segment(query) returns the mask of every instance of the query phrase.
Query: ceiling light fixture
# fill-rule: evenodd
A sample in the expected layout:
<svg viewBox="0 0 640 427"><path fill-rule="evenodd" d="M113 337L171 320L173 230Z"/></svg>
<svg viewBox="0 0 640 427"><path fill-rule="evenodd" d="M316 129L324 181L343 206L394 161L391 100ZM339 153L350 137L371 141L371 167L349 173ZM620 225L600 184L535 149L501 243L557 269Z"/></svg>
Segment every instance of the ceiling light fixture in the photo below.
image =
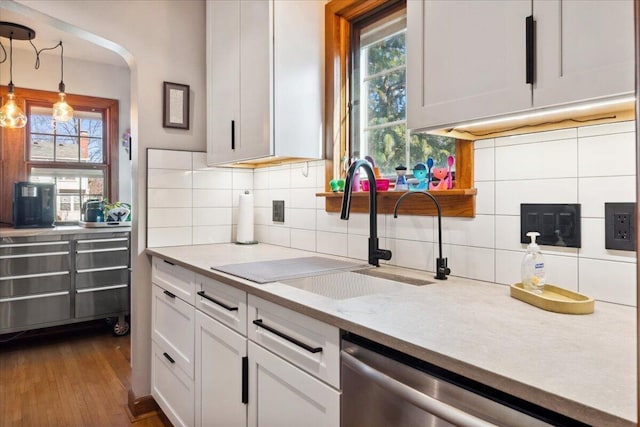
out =
<svg viewBox="0 0 640 427"><path fill-rule="evenodd" d="M0 127L21 128L25 126L27 122L27 118L19 107L15 102L14 85L12 79L12 46L13 40L28 40L31 45L34 49L36 56L35 69L38 70L40 66L40 54L44 51L49 50L53 50L60 47L61 51L60 59L61 69L61 80L58 87L58 100L53 106L52 116L55 121L60 122L65 122L73 119L73 109L66 101L66 97L64 79L64 50L62 40L55 46L38 50L32 41L35 37L35 31L23 25L7 22L0 22L0 37L9 38L10 44L9 54L8 58L10 62L10 82L8 86L7 102L0 109ZM0 64L7 60L7 54L5 49L0 41L0 48L4 54Z"/></svg>

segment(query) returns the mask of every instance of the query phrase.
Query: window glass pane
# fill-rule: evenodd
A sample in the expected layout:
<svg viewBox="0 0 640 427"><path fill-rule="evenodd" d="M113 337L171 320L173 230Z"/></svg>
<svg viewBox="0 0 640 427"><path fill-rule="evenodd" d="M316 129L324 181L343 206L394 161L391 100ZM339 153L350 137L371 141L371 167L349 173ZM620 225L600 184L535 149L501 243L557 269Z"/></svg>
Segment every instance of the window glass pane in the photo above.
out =
<svg viewBox="0 0 640 427"><path fill-rule="evenodd" d="M406 71L403 67L403 69L371 79L366 83L367 117L367 125L369 126L404 120L406 116L406 92L405 87L406 75Z"/></svg>
<svg viewBox="0 0 640 427"><path fill-rule="evenodd" d="M95 138L102 138L103 134L102 121L102 114L93 112L83 112L80 121L80 129L81 133L86 133L87 136Z"/></svg>
<svg viewBox="0 0 640 427"><path fill-rule="evenodd" d="M366 48L367 52L367 57L366 76L371 75L400 66L405 65L406 59L405 30L399 33L385 39Z"/></svg>
<svg viewBox="0 0 640 427"><path fill-rule="evenodd" d="M52 108L38 107L32 107L30 110L30 116L28 121L30 128L31 133L40 133L53 134L53 121L51 116L52 112Z"/></svg>
<svg viewBox="0 0 640 427"><path fill-rule="evenodd" d="M412 134L410 141L410 169L418 162L425 162L430 156L434 161L434 167L447 167L447 159L449 155L455 156L456 139L443 136L422 134ZM455 170L455 163L452 169Z"/></svg>
<svg viewBox="0 0 640 427"><path fill-rule="evenodd" d="M78 120L75 118L65 122L54 122L55 131L57 135L66 135L73 136L79 134L78 129Z"/></svg>
<svg viewBox="0 0 640 427"><path fill-rule="evenodd" d="M102 139L96 139L92 138L87 140L87 158L82 160L91 163L103 163L103 146ZM81 137L81 142L84 140Z"/></svg>
<svg viewBox="0 0 640 427"><path fill-rule="evenodd" d="M30 152L29 156L30 160L37 161L52 161L54 157L54 137L51 135L33 134L32 132L31 136L31 140L29 152Z"/></svg>
<svg viewBox="0 0 640 427"><path fill-rule="evenodd" d="M58 136L56 139L56 161L65 162L77 162L79 159L79 146L77 137L64 137Z"/></svg>
<svg viewBox="0 0 640 427"><path fill-rule="evenodd" d="M367 154L373 157L382 175L394 175L396 166L400 164L406 164L406 128L404 124L400 124L387 127L374 129L364 133Z"/></svg>

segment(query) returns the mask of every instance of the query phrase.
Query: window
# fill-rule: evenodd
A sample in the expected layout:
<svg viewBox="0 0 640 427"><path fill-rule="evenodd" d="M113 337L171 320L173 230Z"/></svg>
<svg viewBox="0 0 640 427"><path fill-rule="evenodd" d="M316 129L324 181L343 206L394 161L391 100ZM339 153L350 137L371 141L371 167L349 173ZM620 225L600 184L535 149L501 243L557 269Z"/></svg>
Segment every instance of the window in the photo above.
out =
<svg viewBox="0 0 640 427"><path fill-rule="evenodd" d="M0 134L0 223L13 224L12 200L14 183L24 181L51 182L57 184L56 216L58 222L79 220L82 202L90 197L105 197L111 200L118 200L118 146L119 142L118 101L113 99L67 94L67 101L75 108L74 120L66 123L54 123L51 118L51 107L58 99L57 92L30 89L19 87L15 89L16 103L25 111L29 120L26 127L15 129L2 128ZM0 85L0 97L6 97L8 87Z"/></svg>
<svg viewBox="0 0 640 427"><path fill-rule="evenodd" d="M75 106L74 118L68 122L60 123L52 119L52 107L27 102L28 119L27 146L28 159L27 166L29 180L35 182L46 182L56 184L57 197L56 204L57 221L62 222L78 221L80 217L81 207L84 202L91 199L102 199L107 198L106 178L108 174L109 165L106 160L105 109L91 108L89 112L82 110L80 106Z"/></svg>
<svg viewBox="0 0 640 427"><path fill-rule="evenodd" d="M435 167L446 167L447 157L455 154L456 140L448 137L422 134L411 134L406 129L406 7L400 3L390 8L385 5L385 10L377 11L353 22L352 57L351 118L350 123L351 155L358 158L372 156L383 175L395 176L395 167L403 163L410 171L418 162L426 162L429 157L433 158Z"/></svg>

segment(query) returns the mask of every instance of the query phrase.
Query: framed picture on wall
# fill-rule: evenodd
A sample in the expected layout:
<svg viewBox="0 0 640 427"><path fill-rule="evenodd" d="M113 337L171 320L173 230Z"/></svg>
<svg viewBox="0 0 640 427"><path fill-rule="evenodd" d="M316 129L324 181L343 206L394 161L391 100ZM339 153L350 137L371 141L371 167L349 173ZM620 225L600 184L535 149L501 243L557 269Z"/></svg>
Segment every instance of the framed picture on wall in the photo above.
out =
<svg viewBox="0 0 640 427"><path fill-rule="evenodd" d="M169 82L164 82L163 103L163 127L189 130L189 86L181 84Z"/></svg>

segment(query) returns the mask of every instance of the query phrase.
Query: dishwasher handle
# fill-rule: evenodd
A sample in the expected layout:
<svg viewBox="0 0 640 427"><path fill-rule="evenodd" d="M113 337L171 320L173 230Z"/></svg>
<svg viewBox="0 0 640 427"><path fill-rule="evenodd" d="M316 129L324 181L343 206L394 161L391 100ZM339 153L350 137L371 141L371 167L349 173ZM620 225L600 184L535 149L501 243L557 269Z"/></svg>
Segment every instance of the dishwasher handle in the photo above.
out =
<svg viewBox="0 0 640 427"><path fill-rule="evenodd" d="M363 362L347 352L341 351L341 362L359 374L366 377L381 387L390 392L397 395L402 399L436 416L457 426L464 427L496 427L496 425L485 421L430 396L426 395L399 381L377 370Z"/></svg>

